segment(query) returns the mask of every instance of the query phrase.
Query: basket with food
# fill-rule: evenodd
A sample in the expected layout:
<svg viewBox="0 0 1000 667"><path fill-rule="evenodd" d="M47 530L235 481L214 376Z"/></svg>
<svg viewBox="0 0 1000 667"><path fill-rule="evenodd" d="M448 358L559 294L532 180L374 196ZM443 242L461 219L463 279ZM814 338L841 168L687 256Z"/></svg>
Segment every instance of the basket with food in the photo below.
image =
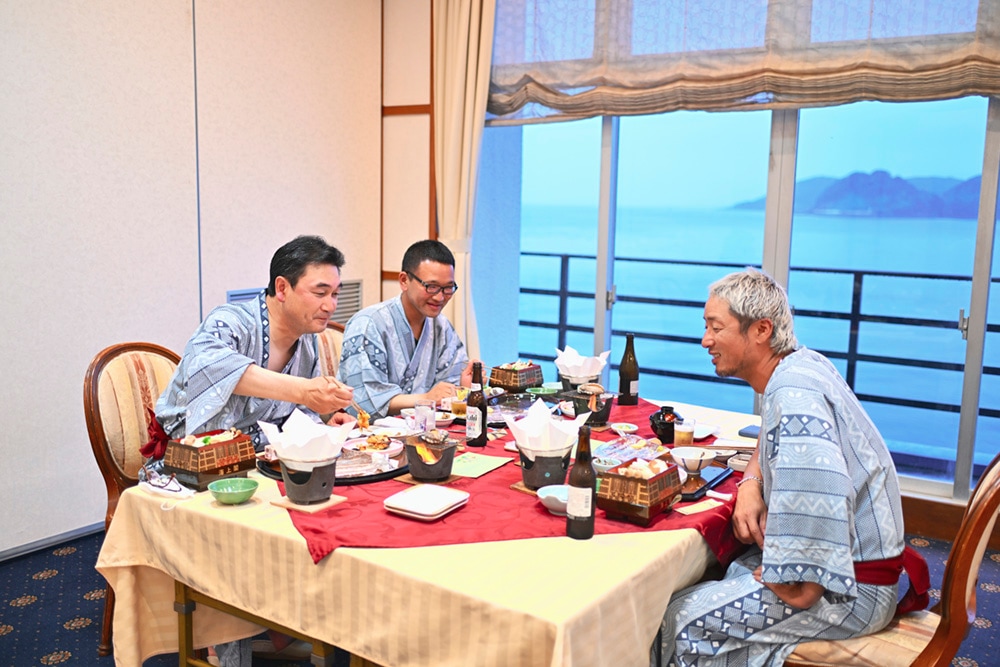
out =
<svg viewBox="0 0 1000 667"><path fill-rule="evenodd" d="M237 429L227 429L186 436L182 440L169 440L163 459L163 471L175 474L178 481L187 486L202 491L207 489L209 483L218 479L237 476L246 476L246 471L255 466L255 451L251 438Z"/></svg>
<svg viewBox="0 0 1000 667"><path fill-rule="evenodd" d="M660 459L646 460L637 458L598 474L600 482L597 494L597 506L605 511L608 518L619 519L647 527L657 515L668 509L681 498L682 483L677 465Z"/></svg>
<svg viewBox="0 0 1000 667"><path fill-rule="evenodd" d="M506 363L491 369L489 382L492 387L499 387L511 393L520 393L531 387L540 387L543 382L541 366L530 361L519 361Z"/></svg>

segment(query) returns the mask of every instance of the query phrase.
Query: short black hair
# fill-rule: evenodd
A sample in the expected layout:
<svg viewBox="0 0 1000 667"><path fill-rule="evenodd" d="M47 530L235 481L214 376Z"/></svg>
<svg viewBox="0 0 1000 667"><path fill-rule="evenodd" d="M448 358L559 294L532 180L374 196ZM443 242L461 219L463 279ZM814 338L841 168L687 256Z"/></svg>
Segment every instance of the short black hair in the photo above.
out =
<svg viewBox="0 0 1000 667"><path fill-rule="evenodd" d="M453 255L446 245L436 240L427 239L412 244L405 252L402 262L402 268L403 272L415 273L420 264L425 261L431 261L455 267L455 260Z"/></svg>
<svg viewBox="0 0 1000 667"><path fill-rule="evenodd" d="M309 265L333 265L339 270L344 266L345 258L341 251L327 243L321 236L299 236L279 248L273 255L270 265L270 281L266 291L268 296L274 296L276 292L276 278L281 276L288 280L293 289Z"/></svg>

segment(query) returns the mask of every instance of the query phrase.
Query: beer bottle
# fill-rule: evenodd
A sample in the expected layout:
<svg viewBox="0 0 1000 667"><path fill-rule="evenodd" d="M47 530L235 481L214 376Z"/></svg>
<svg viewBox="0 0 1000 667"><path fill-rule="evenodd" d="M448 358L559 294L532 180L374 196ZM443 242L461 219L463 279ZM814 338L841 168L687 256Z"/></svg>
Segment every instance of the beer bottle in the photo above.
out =
<svg viewBox="0 0 1000 667"><path fill-rule="evenodd" d="M596 500L596 474L592 464L590 444L590 426L582 425L579 430L577 449L574 464L569 474L568 485L567 518L567 536L576 539L589 539L594 535Z"/></svg>
<svg viewBox="0 0 1000 667"><path fill-rule="evenodd" d="M466 445L472 447L484 447L487 443L487 405L482 385L482 366L480 362L474 362L472 380L467 400L466 419L466 435L468 439Z"/></svg>
<svg viewBox="0 0 1000 667"><path fill-rule="evenodd" d="M619 368L619 393L617 401L619 405L637 405L638 401L639 369L634 350L634 333L627 333L625 350Z"/></svg>

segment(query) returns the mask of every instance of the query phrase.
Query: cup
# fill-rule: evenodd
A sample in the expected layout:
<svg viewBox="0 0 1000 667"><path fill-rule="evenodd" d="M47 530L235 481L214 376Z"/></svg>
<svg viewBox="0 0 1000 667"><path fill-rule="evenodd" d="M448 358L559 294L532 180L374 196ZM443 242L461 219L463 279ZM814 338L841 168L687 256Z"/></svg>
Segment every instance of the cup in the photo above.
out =
<svg viewBox="0 0 1000 667"><path fill-rule="evenodd" d="M445 397L441 399L440 404L441 410L445 412L451 412L452 404L456 399L455 397Z"/></svg>
<svg viewBox="0 0 1000 667"><path fill-rule="evenodd" d="M435 405L433 400L418 400L415 404L415 408L414 412L415 418L415 430L422 432L428 432L434 430L435 426Z"/></svg>
<svg viewBox="0 0 1000 667"><path fill-rule="evenodd" d="M673 444L676 446L692 446L694 442L695 420L685 420L674 424L674 437Z"/></svg>

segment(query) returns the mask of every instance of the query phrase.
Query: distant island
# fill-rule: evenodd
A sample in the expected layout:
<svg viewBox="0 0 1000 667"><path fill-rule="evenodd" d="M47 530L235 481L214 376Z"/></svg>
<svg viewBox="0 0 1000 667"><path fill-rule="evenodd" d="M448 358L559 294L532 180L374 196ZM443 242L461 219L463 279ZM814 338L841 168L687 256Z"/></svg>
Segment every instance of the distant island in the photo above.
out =
<svg viewBox="0 0 1000 667"><path fill-rule="evenodd" d="M958 179L933 177L904 179L880 170L870 174L854 173L842 179L819 177L796 182L794 212L807 214L841 216L917 218L977 218L981 176L962 181ZM735 204L736 209L764 209L766 199L761 199Z"/></svg>

